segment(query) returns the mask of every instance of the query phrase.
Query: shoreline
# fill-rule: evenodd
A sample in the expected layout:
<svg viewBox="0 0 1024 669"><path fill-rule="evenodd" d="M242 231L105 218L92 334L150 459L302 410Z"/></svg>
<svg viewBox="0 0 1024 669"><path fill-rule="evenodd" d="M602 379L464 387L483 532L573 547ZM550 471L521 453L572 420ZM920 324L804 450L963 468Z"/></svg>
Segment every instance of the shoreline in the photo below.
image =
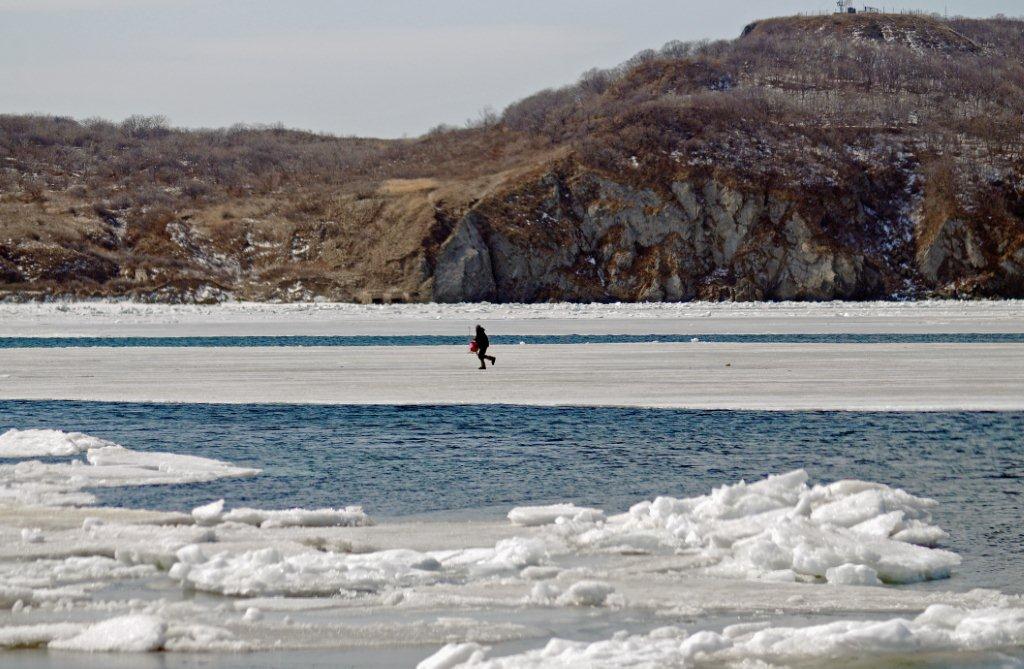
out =
<svg viewBox="0 0 1024 669"><path fill-rule="evenodd" d="M494 331L524 335L597 334L700 334L969 333L1024 333L1024 300L973 302L951 301L903 302L736 303L522 304L453 304L362 305L345 303L226 303L218 305L172 305L126 302L0 303L0 336L103 336L380 335L384 334L469 335L478 321Z"/></svg>

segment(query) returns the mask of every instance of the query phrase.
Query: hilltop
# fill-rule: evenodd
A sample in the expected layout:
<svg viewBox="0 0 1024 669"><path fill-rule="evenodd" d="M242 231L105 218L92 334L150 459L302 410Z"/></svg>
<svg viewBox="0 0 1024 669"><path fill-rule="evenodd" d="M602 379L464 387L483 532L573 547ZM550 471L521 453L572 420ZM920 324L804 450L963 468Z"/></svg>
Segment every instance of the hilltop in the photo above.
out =
<svg viewBox="0 0 1024 669"><path fill-rule="evenodd" d="M331 299L365 301L622 301L713 299L857 299L927 296L1024 296L1024 22L1006 19L970 20L915 16L865 14L759 20L734 41L672 44L640 54L614 70L592 70L570 87L543 91L463 128L439 128L415 140L346 139L267 127L188 131L170 128L160 119L135 117L121 124L37 116L0 116L0 294L11 298L121 296L164 301Z"/></svg>
<svg viewBox="0 0 1024 669"><path fill-rule="evenodd" d="M917 50L931 50L949 53L980 53L983 49L979 44L958 30L949 22L933 16L872 13L859 13L773 19L752 23L743 30L743 37L775 37L782 39L801 34L823 38L872 41L898 45Z"/></svg>

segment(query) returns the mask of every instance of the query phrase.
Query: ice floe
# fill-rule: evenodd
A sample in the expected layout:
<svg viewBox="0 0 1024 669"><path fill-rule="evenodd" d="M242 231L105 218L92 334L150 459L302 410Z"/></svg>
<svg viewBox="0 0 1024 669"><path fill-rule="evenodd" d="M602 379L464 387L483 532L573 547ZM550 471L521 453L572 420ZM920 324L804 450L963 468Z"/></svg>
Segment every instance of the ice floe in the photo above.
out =
<svg viewBox="0 0 1024 669"><path fill-rule="evenodd" d="M581 522L595 522L605 520L604 512L599 509L580 507L570 504L554 504L556 505L516 507L507 514L508 519L515 525L529 527L555 524L559 519L568 520L573 520Z"/></svg>
<svg viewBox="0 0 1024 669"><path fill-rule="evenodd" d="M202 651L219 650L234 651L245 650L249 647L225 629L206 625L171 623L156 615L141 613L134 613L106 619L95 623L49 623L0 627L0 649L48 648L53 650L95 653L103 652L136 653L165 650L188 651Z"/></svg>
<svg viewBox="0 0 1024 669"><path fill-rule="evenodd" d="M255 476L261 473L259 469L239 467L217 460L195 456L167 453L134 451L117 445L87 450L87 460L99 475L90 478L103 481L108 485L150 485L156 483L194 483L212 481L217 479Z"/></svg>
<svg viewBox="0 0 1024 669"><path fill-rule="evenodd" d="M0 649L12 649L35 648L45 646L54 640L71 638L83 630L83 625L75 623L43 623L45 624L19 625L0 627Z"/></svg>
<svg viewBox="0 0 1024 669"><path fill-rule="evenodd" d="M178 561L170 570L170 576L197 590L237 596L255 596L276 595L309 596L380 591L384 589L443 582L452 582L516 574L524 568L540 564L546 557L546 547L537 540L515 538L500 541L492 548L484 548L426 552L398 549L360 554L327 553L313 550L293 555L284 555L275 548L253 550L234 555L217 551L216 545L183 547L177 554Z"/></svg>
<svg viewBox="0 0 1024 669"><path fill-rule="evenodd" d="M167 628L164 621L154 616L146 615L129 615L110 619L87 627L72 637L55 639L48 644L49 649L94 652L145 652L159 650L165 644Z"/></svg>
<svg viewBox="0 0 1024 669"><path fill-rule="evenodd" d="M947 535L930 521L935 502L880 484L858 481L842 481L828 485L808 486L808 473L799 470L754 482L723 486L706 495L682 499L663 497L634 505L627 513L609 517L605 523L556 518L555 529L576 549L658 552L684 552L700 556L711 574L753 579L786 580L827 580L832 569L832 581L848 584L901 583L946 578L961 561L958 555L932 546Z"/></svg>
<svg viewBox="0 0 1024 669"><path fill-rule="evenodd" d="M212 651L453 643L424 662L423 667L638 666L814 662L850 657L887 658L919 650L952 653L1024 646L1024 610L1019 599L992 592L946 593L885 586L951 576L960 558L939 547L947 536L931 519L937 503L881 484L854 480L814 486L804 470L718 488L705 495L687 498L659 497L618 514L572 504L515 507L506 523L471 524L452 522L374 525L361 507L269 510L234 508L218 500L181 515L114 509L39 506L90 503L86 488L211 480L256 475L259 471L201 457L136 451L76 433L47 432L32 437L16 432L7 442L20 445L23 462L0 465L0 508L10 524L0 526L0 609L9 610L0 624L0 648L39 648L83 652ZM505 657L483 645L508 640L545 639L572 628L550 626L562 614L624 621L635 615L699 620L706 612L743 622L720 630L667 628L590 643L553 640L543 649ZM850 619L796 628L750 620L765 610L841 614ZM178 596L145 601L117 595L150 587ZM181 599L181 589L210 594ZM63 462L30 460L45 453ZM70 443L80 450L53 455Z"/></svg>
<svg viewBox="0 0 1024 669"><path fill-rule="evenodd" d="M71 457L84 453L85 460L74 459L64 462L44 462L37 460L23 460L13 464L0 464L0 501L32 506L82 506L94 503L95 498L84 490L89 488L157 485L207 482L225 478L250 477L260 474L259 469L239 467L218 460L189 455L135 451L111 442L75 432L67 433L54 430L9 430L0 437L0 446L6 446L5 457L29 458L43 456Z"/></svg>
<svg viewBox="0 0 1024 669"><path fill-rule="evenodd" d="M98 555L74 556L58 559L39 559L28 562L17 563L9 562L0 563L0 584L11 587L55 589L63 586L80 584L95 585L116 581L143 578L157 573L153 566L146 564L133 564Z"/></svg>
<svg viewBox="0 0 1024 669"><path fill-rule="evenodd" d="M564 667L614 668L627 667L778 666L793 662L818 666L825 661L831 666L852 661L896 661L907 656L937 653L990 651L1017 648L1024 644L1024 609L992 609L966 610L944 605L934 605L913 619L897 618L886 620L847 620L803 627L774 627L767 624L744 624L727 627L720 633L706 630L689 634L684 628L670 627L657 629L645 635L617 634L609 639L592 643L553 639L542 649L508 656L488 658L488 649L477 643L449 644L419 664L419 669L470 667L482 669L516 669Z"/></svg>
<svg viewBox="0 0 1024 669"><path fill-rule="evenodd" d="M64 457L76 455L92 449L116 445L111 442L77 432L68 433L50 429L33 429L23 430L11 429L0 435L0 458Z"/></svg>
<svg viewBox="0 0 1024 669"><path fill-rule="evenodd" d="M349 506L345 508L265 510L242 507L224 512L224 500L220 500L193 509L191 515L198 525L211 526L223 523L240 523L265 528L302 527L344 527L369 525L373 522L360 506Z"/></svg>

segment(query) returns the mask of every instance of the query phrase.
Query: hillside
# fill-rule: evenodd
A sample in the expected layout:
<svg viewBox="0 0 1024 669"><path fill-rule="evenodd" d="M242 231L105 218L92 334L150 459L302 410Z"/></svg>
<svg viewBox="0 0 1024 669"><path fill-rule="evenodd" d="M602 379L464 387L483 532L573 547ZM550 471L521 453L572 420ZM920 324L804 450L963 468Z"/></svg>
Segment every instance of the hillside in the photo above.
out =
<svg viewBox="0 0 1024 669"><path fill-rule="evenodd" d="M110 296L162 301L271 300L441 301L858 299L933 296L1024 296L1024 22L1006 19L972 20L877 14L772 19L752 24L736 40L694 44L674 43L640 54L612 71L590 71L571 87L544 91L463 128L440 128L414 140L342 139L269 127L184 132L153 118L133 118L121 124L36 116L0 116L0 295L9 299Z"/></svg>
<svg viewBox="0 0 1024 669"><path fill-rule="evenodd" d="M746 27L742 36L771 37L786 39L794 35L812 36L817 35L835 39L872 41L898 45L913 49L942 51L948 53L979 53L983 48L949 22L938 18L924 15L905 15L870 13L859 13L777 19L756 22Z"/></svg>

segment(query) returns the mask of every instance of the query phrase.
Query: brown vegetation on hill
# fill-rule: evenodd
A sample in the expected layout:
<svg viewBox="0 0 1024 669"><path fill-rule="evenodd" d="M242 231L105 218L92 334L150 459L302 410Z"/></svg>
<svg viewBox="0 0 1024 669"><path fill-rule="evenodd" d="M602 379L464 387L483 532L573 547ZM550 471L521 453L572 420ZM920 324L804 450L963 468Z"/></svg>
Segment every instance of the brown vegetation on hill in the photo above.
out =
<svg viewBox="0 0 1024 669"><path fill-rule="evenodd" d="M934 294L1024 296L1024 22L1006 19L946 21L925 16L843 15L766 20L751 25L737 41L673 44L640 54L612 71L589 71L573 86L541 92L463 128L440 128L412 141L338 138L271 127L188 131L170 128L163 119L136 117L119 124L36 116L0 116L0 292L12 297L119 295L158 300L249 299L438 300L537 300L832 299Z"/></svg>
<svg viewBox="0 0 1024 669"><path fill-rule="evenodd" d="M977 53L981 51L980 46L948 22L938 18L919 14L902 15L871 13L841 14L768 20L754 23L746 27L742 36L779 37L785 39L799 32L812 36L817 35L831 39L866 40L896 44L911 48L920 48L950 53L958 52Z"/></svg>

